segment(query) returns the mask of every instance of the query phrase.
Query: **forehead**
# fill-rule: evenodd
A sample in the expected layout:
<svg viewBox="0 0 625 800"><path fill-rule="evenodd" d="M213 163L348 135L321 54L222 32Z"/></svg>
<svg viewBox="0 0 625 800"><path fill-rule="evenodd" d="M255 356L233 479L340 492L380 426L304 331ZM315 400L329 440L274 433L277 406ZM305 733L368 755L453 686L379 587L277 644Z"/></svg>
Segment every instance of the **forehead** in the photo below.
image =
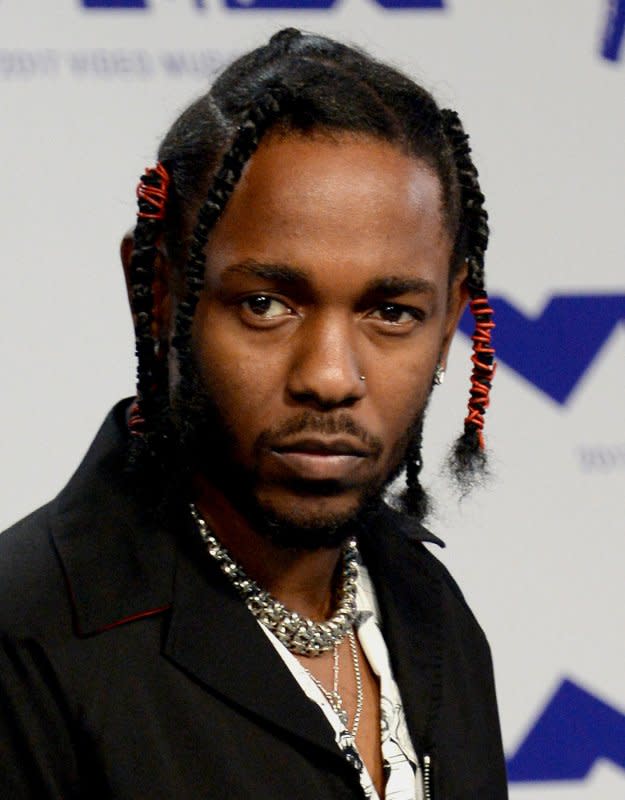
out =
<svg viewBox="0 0 625 800"><path fill-rule="evenodd" d="M251 259L292 265L304 270L333 269L336 277L344 271L367 282L379 271L441 273L440 278L447 280L451 245L443 220L440 180L426 163L407 154L396 145L363 135L345 134L332 135L274 134L264 139L248 164L210 239L208 251L209 277L231 264Z"/></svg>

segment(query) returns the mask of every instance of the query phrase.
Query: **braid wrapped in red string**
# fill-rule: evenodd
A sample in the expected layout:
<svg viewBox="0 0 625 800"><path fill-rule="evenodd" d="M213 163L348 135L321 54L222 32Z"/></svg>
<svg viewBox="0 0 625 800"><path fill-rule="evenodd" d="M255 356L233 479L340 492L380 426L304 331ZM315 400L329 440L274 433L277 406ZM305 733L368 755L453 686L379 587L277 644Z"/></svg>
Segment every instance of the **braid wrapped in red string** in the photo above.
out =
<svg viewBox="0 0 625 800"><path fill-rule="evenodd" d="M473 344L471 386L463 433L455 445L453 470L458 477L466 478L467 473L475 475L485 464L484 415L489 403L491 386L496 367L494 359L495 352L490 336L495 325L485 286L484 259L489 237L488 215L484 207L484 197L480 189L477 170L472 160L468 137L456 112L451 110L442 110L443 126L454 156L461 196L461 213L460 230L457 242L468 268L467 282L470 298L470 309L475 320L475 329L472 336Z"/></svg>
<svg viewBox="0 0 625 800"><path fill-rule="evenodd" d="M165 354L154 331L154 303L153 288L158 241L162 233L166 210L170 178L165 166L159 162L155 167L146 168L137 187L138 210L130 266L130 296L135 329L135 347L137 358L137 396L130 410L128 426L136 448L154 448L156 433L151 428L151 422L157 417L153 412L163 401L162 396L166 391L166 375Z"/></svg>
<svg viewBox="0 0 625 800"><path fill-rule="evenodd" d="M473 345L471 385L470 396L468 404L469 412L465 420L465 427L476 431L479 447L484 451L485 445L482 431L484 426L484 413L489 404L489 395L492 381L496 368L494 357L495 351L491 343L491 332L495 325L493 321L493 312L485 292L480 296L476 297L470 301L470 308L476 322L475 330L472 336Z"/></svg>
<svg viewBox="0 0 625 800"><path fill-rule="evenodd" d="M147 167L137 186L136 193L139 203L138 219L152 219L163 221L165 217L165 210L170 179L165 167L159 162L154 168Z"/></svg>

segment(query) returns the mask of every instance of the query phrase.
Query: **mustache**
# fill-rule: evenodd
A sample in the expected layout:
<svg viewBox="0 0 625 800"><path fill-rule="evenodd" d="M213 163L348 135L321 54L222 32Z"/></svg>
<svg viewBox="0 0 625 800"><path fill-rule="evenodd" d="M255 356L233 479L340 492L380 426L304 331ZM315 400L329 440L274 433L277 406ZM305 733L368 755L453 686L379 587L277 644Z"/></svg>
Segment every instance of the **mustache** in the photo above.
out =
<svg viewBox="0 0 625 800"><path fill-rule="evenodd" d="M295 435L302 434L318 434L327 436L348 435L362 444L364 450L368 451L373 458L379 458L383 450L383 444L382 440L371 434L362 426L354 420L352 416L344 412L330 415L326 414L320 414L310 411L304 411L262 432L257 439L255 445L256 452L277 447L284 441Z"/></svg>

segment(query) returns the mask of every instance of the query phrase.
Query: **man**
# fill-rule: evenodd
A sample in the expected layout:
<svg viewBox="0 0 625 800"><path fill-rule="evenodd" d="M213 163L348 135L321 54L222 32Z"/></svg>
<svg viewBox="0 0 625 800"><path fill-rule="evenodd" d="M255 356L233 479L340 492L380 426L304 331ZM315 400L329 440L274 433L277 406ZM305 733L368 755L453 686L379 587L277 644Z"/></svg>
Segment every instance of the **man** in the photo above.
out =
<svg viewBox="0 0 625 800"><path fill-rule="evenodd" d="M235 63L176 121L139 186L139 224L121 246L138 345L138 397L115 406L75 476L57 499L1 536L0 795L9 798L423 798L481 800L507 797L489 649L457 586L421 542L438 540L420 526L426 499L419 482L422 421L432 386L441 381L451 340L468 297L477 320L470 411L455 456L458 474L468 474L483 461L483 419L494 365L482 263L488 231L475 169L459 119L404 76L348 47L289 29ZM405 468L407 486L397 511L383 503L384 488Z"/></svg>

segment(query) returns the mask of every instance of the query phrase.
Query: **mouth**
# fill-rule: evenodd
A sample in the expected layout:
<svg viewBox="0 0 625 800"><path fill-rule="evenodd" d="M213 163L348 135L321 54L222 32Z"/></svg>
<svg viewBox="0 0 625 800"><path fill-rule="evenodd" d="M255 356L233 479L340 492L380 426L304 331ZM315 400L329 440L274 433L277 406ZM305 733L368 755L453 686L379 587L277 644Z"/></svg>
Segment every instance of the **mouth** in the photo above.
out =
<svg viewBox="0 0 625 800"><path fill-rule="evenodd" d="M276 444L271 449L278 453L300 453L325 456L343 456L368 457L372 452L361 443L344 437L338 438L322 437L308 437Z"/></svg>
<svg viewBox="0 0 625 800"><path fill-rule="evenodd" d="M327 438L309 437L280 443L270 448L271 455L292 476L306 480L329 480L342 481L353 479L354 475L373 454L369 449L361 443L347 438Z"/></svg>

